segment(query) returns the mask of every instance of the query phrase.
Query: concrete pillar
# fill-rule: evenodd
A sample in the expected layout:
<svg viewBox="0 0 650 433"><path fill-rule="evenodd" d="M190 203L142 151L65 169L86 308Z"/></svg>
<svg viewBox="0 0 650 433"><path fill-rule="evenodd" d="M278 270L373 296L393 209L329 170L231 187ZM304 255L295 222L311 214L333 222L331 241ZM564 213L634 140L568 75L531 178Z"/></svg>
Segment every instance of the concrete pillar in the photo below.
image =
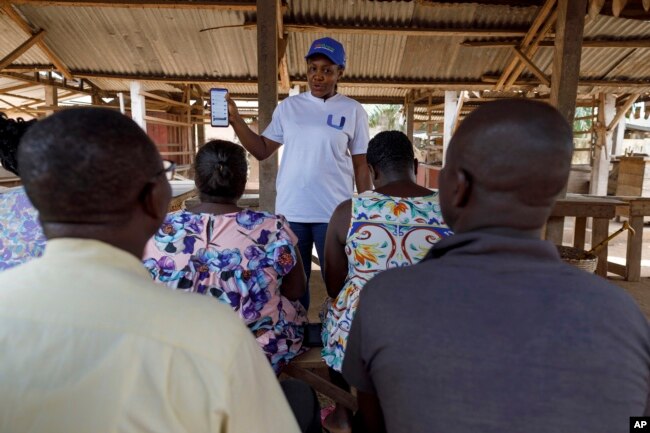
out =
<svg viewBox="0 0 650 433"><path fill-rule="evenodd" d="M444 166L446 158L446 154L448 146L454 131L459 98L459 93L456 91L445 91L444 110L443 139L443 152L442 157Z"/></svg>
<svg viewBox="0 0 650 433"><path fill-rule="evenodd" d="M142 83L138 81L131 81L130 85L131 101L131 115L133 120L146 132L147 129L145 117L146 115L146 108L145 97L141 95L142 87Z"/></svg>

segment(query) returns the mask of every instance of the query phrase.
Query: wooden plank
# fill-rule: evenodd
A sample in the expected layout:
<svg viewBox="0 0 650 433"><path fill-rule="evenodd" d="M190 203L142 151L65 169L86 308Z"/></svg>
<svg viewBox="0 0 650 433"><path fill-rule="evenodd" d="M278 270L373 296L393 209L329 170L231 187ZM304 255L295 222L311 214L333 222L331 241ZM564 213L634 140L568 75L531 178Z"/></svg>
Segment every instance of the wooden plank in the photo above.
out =
<svg viewBox="0 0 650 433"><path fill-rule="evenodd" d="M536 53L539 49L539 42L545 38L555 24L557 17L557 11L553 11L544 25L537 35L535 37L532 43L525 49L525 53L528 58L533 58ZM505 83L505 89L509 89L516 81L524 70L525 66L522 62L516 66L514 71L508 78Z"/></svg>
<svg viewBox="0 0 650 433"><path fill-rule="evenodd" d="M609 218L594 218L592 228L592 240L591 244L593 247L608 237ZM595 273L606 278L607 274L608 249L607 243L598 254L598 265Z"/></svg>
<svg viewBox="0 0 650 433"><path fill-rule="evenodd" d="M625 114L632 106L641 95L642 94L631 94L628 98L622 107L619 107L615 116L613 120L608 124L607 129L607 133L611 133L618 124L621 119Z"/></svg>
<svg viewBox="0 0 650 433"><path fill-rule="evenodd" d="M626 258L626 269L625 280L637 282L640 280L643 240L644 218L642 214L638 216L630 216L629 223L631 227L635 232L634 236L629 230L628 232Z"/></svg>
<svg viewBox="0 0 650 433"><path fill-rule="evenodd" d="M45 34L45 30L40 30L34 34L28 39L10 53L0 60L0 70L3 69L17 59L36 43L42 40Z"/></svg>
<svg viewBox="0 0 650 433"><path fill-rule="evenodd" d="M186 108L188 104L185 102L175 100L160 96L149 92L143 91L141 91L140 94L141 95L148 98L167 103L167 104L177 106L184 108Z"/></svg>
<svg viewBox="0 0 650 433"><path fill-rule="evenodd" d="M607 271L610 273L613 273L620 276L626 277L627 271L627 267L624 265L619 264L614 262L608 261Z"/></svg>
<svg viewBox="0 0 650 433"><path fill-rule="evenodd" d="M556 0L547 0L539 10L530 28L525 35L521 43L520 48L527 48L545 21L553 8L555 6ZM503 71L495 86L495 90L501 90L505 84L506 80L514 70L518 63L517 57L513 55L509 63Z"/></svg>
<svg viewBox="0 0 650 433"><path fill-rule="evenodd" d="M49 59L63 75L67 79L74 79L69 69L62 61L49 47L42 39L36 43L39 47ZM2 9L7 15L13 21L27 34L31 36L33 35L32 27L21 14L17 12L11 4L2 4Z"/></svg>
<svg viewBox="0 0 650 433"><path fill-rule="evenodd" d="M355 397L350 393L349 393L307 369L299 368L290 363L283 369L283 373L307 383L317 391L323 394L338 403L353 411L357 410L357 402Z"/></svg>
<svg viewBox="0 0 650 433"><path fill-rule="evenodd" d="M638 39L622 39L618 40L612 39L595 39L583 40L582 47L585 48L650 48L650 39L642 38L643 39L636 38ZM466 41L461 43L462 46L471 47L505 48L514 47L518 47L521 43L521 41ZM550 40L544 40L539 42L539 47L554 47L554 41Z"/></svg>
<svg viewBox="0 0 650 433"><path fill-rule="evenodd" d="M144 120L150 123L157 124L172 126L183 127L187 127L192 125L192 123L177 121L166 119L150 116L146 116L145 114L144 119Z"/></svg>
<svg viewBox="0 0 650 433"><path fill-rule="evenodd" d="M57 88L49 86L44 86L44 98L46 106L51 107L58 107L58 97ZM53 114L54 110L49 110L45 112L45 116Z"/></svg>
<svg viewBox="0 0 650 433"><path fill-rule="evenodd" d="M365 35L411 36L422 37L501 37L524 36L527 30L521 29L501 29L441 28L426 27L418 28L412 27L362 26L353 26L304 24L284 23L284 31L291 33L315 33ZM243 24L243 29L256 29L256 23L250 21ZM258 21L260 16L258 11Z"/></svg>
<svg viewBox="0 0 650 433"><path fill-rule="evenodd" d="M600 203L588 202L582 203L571 200L561 200L563 199L557 201L552 211L551 216L561 216L588 217L612 219L615 215L617 203L615 201L608 203Z"/></svg>
<svg viewBox="0 0 650 433"><path fill-rule="evenodd" d="M518 48L513 46L513 50L520 59L539 80L544 84L550 87L550 80L530 59Z"/></svg>
<svg viewBox="0 0 650 433"><path fill-rule="evenodd" d="M574 240L573 245L575 248L584 249L586 236L586 223L587 219L584 217L575 218L574 235Z"/></svg>
<svg viewBox="0 0 650 433"><path fill-rule="evenodd" d="M11 0L11 3L18 4L27 4L41 6L89 7L118 8L158 8L181 9L208 9L230 11L256 11L256 3L248 1L225 1L203 0L113 0L109 1L103 0Z"/></svg>
<svg viewBox="0 0 650 433"><path fill-rule="evenodd" d="M0 89L0 94L5 94L18 90L20 90L33 87L37 85L36 83L23 83L25 84L21 84L4 88Z"/></svg>
<svg viewBox="0 0 650 433"><path fill-rule="evenodd" d="M257 31L258 75L259 113L258 128L261 133L271 122L272 115L278 103L278 90L277 86L278 66L277 11L278 6L277 1L257 0ZM275 209L276 187L276 180L278 168L278 153L274 152L270 157L260 163L260 209L273 213Z"/></svg>
<svg viewBox="0 0 650 433"><path fill-rule="evenodd" d="M569 123L573 124L578 86L581 55L581 44L584 28L584 23L587 0L558 0L558 15L556 27L555 50L551 83L551 104L556 107Z"/></svg>

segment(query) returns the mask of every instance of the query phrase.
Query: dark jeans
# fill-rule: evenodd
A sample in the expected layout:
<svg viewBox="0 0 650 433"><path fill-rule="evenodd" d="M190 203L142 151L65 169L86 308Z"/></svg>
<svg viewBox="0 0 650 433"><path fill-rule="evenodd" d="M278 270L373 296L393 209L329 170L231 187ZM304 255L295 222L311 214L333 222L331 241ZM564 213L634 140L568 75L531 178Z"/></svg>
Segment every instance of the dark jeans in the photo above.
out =
<svg viewBox="0 0 650 433"><path fill-rule="evenodd" d="M311 270L311 265L312 249L315 243L317 252L321 267L321 274L324 264L324 246L328 223L312 223L290 222L290 226L292 230L298 238L298 247L303 263L304 270L307 278L307 290L304 296L299 301L308 311L310 302L310 295L309 282Z"/></svg>
<svg viewBox="0 0 650 433"><path fill-rule="evenodd" d="M296 419L302 433L321 433L320 410L320 406L315 393L309 385L296 379L291 378L280 381L281 387Z"/></svg>

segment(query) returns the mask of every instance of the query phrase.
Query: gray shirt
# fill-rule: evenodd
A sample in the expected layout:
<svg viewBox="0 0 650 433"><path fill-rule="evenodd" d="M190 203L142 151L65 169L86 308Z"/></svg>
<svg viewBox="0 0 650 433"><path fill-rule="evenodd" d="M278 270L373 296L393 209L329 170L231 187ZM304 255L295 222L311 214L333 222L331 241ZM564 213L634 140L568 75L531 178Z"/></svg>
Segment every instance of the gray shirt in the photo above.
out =
<svg viewBox="0 0 650 433"><path fill-rule="evenodd" d="M370 281L363 290L350 333L342 373L353 387L379 396L388 432L535 432L556 432L587 433L628 431L629 417L643 415L646 410L650 385L650 330L646 319L628 293L604 280L563 263L553 245L541 240L513 238L475 232L452 236L436 244L423 262L411 267L387 271Z"/></svg>

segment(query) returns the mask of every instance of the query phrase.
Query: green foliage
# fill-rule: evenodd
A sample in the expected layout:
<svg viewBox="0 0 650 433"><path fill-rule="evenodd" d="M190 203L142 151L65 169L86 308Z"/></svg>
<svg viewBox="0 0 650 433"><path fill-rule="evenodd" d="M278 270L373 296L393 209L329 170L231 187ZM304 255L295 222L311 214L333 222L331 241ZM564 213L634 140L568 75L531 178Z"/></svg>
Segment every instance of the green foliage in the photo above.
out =
<svg viewBox="0 0 650 433"><path fill-rule="evenodd" d="M369 126L373 128L379 127L383 130L394 130L405 131L405 124L401 115L401 105L376 105L370 113L369 120Z"/></svg>

